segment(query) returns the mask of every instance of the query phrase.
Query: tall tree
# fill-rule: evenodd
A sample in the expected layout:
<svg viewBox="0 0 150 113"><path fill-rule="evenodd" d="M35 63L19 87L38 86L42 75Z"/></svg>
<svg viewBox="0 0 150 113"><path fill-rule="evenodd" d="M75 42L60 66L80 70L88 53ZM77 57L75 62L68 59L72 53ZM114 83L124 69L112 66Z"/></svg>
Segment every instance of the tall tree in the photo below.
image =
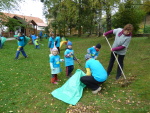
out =
<svg viewBox="0 0 150 113"><path fill-rule="evenodd" d="M147 1L145 0L143 4L143 8L142 6L143 10L147 13L150 13L150 1Z"/></svg>
<svg viewBox="0 0 150 113"><path fill-rule="evenodd" d="M145 14L142 10L139 10L139 6L134 5L134 2L130 0L129 0L125 3L120 4L119 10L120 11L116 13L113 18L113 26L116 27L124 27L124 25L129 24L127 23L133 24L134 28L134 34L139 28L139 24L142 20Z"/></svg>
<svg viewBox="0 0 150 113"><path fill-rule="evenodd" d="M0 11L4 10L8 10L15 9L17 8L19 3L25 1L23 0L0 0Z"/></svg>
<svg viewBox="0 0 150 113"><path fill-rule="evenodd" d="M120 0L102 0L103 6L104 11L105 9L106 15L106 25L107 23L106 27L107 31L112 29L112 20L111 22L112 18L111 20L112 15L112 11L114 7L117 8L117 6L120 2Z"/></svg>

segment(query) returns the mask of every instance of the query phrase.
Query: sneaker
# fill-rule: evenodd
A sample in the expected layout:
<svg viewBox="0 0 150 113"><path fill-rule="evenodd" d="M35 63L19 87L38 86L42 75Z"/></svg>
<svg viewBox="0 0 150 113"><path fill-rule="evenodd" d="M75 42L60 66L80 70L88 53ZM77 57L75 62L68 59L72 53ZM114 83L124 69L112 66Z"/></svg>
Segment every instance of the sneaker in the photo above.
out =
<svg viewBox="0 0 150 113"><path fill-rule="evenodd" d="M18 60L18 58L14 58L14 60Z"/></svg>
<svg viewBox="0 0 150 113"><path fill-rule="evenodd" d="M25 56L25 58L28 58L28 56Z"/></svg>
<svg viewBox="0 0 150 113"><path fill-rule="evenodd" d="M96 90L91 92L94 94L97 94L101 89L101 87L100 87Z"/></svg>
<svg viewBox="0 0 150 113"><path fill-rule="evenodd" d="M58 84L58 82L53 82L53 84Z"/></svg>
<svg viewBox="0 0 150 113"><path fill-rule="evenodd" d="M122 76L116 76L116 80L117 80Z"/></svg>

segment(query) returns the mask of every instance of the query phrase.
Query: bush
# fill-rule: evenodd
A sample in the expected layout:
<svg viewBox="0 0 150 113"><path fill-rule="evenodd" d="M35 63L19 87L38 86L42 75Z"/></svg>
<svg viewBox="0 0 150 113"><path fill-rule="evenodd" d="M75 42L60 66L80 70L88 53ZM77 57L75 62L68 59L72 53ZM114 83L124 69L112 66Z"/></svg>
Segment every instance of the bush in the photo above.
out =
<svg viewBox="0 0 150 113"><path fill-rule="evenodd" d="M150 25L146 25L144 31L144 33L150 33Z"/></svg>

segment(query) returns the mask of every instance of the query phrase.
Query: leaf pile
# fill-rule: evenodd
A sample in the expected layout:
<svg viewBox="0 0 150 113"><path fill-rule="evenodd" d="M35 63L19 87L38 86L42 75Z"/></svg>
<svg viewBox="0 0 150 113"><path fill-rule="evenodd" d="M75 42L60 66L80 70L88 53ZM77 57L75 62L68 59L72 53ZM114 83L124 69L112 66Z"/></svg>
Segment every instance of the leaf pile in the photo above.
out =
<svg viewBox="0 0 150 113"><path fill-rule="evenodd" d="M133 75L129 77L125 80L124 78L121 78L117 81L116 82L118 85L119 83L121 87L125 87L129 85L136 79L136 75Z"/></svg>
<svg viewBox="0 0 150 113"><path fill-rule="evenodd" d="M89 105L85 105L81 103L78 103L78 104L74 106L70 105L69 106L66 111L66 113L100 113L99 110L100 110L100 106L97 106L93 103L92 103Z"/></svg>

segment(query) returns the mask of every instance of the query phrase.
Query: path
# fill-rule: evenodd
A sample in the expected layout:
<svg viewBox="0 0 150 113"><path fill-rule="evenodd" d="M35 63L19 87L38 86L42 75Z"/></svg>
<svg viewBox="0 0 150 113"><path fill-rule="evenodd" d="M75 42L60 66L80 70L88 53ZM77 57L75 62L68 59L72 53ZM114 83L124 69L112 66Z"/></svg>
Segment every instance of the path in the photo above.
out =
<svg viewBox="0 0 150 113"><path fill-rule="evenodd" d="M13 40L15 40L15 38L7 38L6 41Z"/></svg>

